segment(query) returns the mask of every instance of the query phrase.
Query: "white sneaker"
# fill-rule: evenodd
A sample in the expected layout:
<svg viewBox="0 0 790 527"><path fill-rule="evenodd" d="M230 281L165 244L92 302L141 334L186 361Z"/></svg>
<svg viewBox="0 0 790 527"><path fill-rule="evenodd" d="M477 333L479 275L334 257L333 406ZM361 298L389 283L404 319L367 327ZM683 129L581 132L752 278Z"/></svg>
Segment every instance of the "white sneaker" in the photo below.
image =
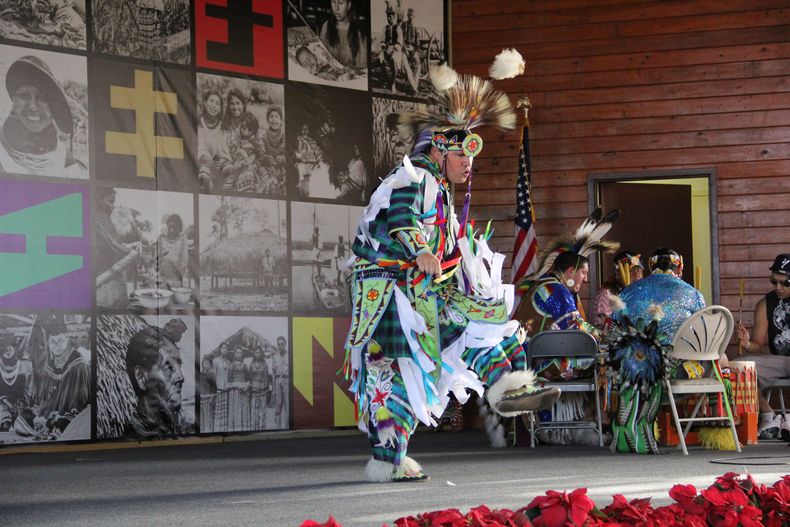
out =
<svg viewBox="0 0 790 527"><path fill-rule="evenodd" d="M761 420L758 430L758 440L769 440L776 439L779 435L782 424L782 416L776 413L771 420Z"/></svg>

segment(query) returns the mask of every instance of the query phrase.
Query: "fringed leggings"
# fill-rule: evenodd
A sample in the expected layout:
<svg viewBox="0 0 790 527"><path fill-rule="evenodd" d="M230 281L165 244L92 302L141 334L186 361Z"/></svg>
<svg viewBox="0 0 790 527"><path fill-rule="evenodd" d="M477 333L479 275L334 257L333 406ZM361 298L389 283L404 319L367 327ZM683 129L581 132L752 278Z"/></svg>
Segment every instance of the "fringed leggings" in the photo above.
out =
<svg viewBox="0 0 790 527"><path fill-rule="evenodd" d="M377 361L375 365L368 363L368 370L374 373L367 376L368 409L366 409L368 433L374 459L400 465L406 455L409 439L416 429L417 420L410 404L403 379L396 362ZM506 372L526 369L526 353L514 334L495 347L481 348L469 348L463 352L462 359L486 386L491 386ZM384 398L385 391L390 393ZM380 410L383 405L386 411Z"/></svg>

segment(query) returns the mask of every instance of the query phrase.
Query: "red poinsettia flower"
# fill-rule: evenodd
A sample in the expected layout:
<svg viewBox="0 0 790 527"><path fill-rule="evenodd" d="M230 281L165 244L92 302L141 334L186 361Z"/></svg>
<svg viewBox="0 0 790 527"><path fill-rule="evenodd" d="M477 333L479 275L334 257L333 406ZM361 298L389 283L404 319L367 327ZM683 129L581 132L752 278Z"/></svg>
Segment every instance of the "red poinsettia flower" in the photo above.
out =
<svg viewBox="0 0 790 527"><path fill-rule="evenodd" d="M710 503L707 520L710 524L716 527L764 527L761 521L762 511L750 504L749 498L739 487L724 491L714 485L701 493Z"/></svg>
<svg viewBox="0 0 790 527"><path fill-rule="evenodd" d="M396 527L467 527L465 516L457 509L448 509L419 514L415 517L412 516L398 519L395 522Z"/></svg>
<svg viewBox="0 0 790 527"><path fill-rule="evenodd" d="M692 485L685 485L679 484L674 486L670 489L669 496L672 498L680 505L687 514L696 515L704 515L706 511L706 507L702 504L703 498L697 494L697 489Z"/></svg>
<svg viewBox="0 0 790 527"><path fill-rule="evenodd" d="M606 515L609 522L613 521L631 526L642 526L647 527L660 524L660 520L650 503L650 499L636 499L629 501L621 494L614 495L612 504L606 507L601 511Z"/></svg>
<svg viewBox="0 0 790 527"><path fill-rule="evenodd" d="M766 527L777 527L790 525L790 485L781 480L779 480L771 487L766 488L762 497L761 504L762 508L765 513L763 520Z"/></svg>
<svg viewBox="0 0 790 527"><path fill-rule="evenodd" d="M313 520L307 520L302 523L300 527L343 527L330 515L326 523L319 523Z"/></svg>
<svg viewBox="0 0 790 527"><path fill-rule="evenodd" d="M678 503L668 505L655 509L655 516L661 526L696 527L707 527L708 525L703 513L702 515L695 514L691 513Z"/></svg>
<svg viewBox="0 0 790 527"><path fill-rule="evenodd" d="M715 483L717 485L723 490L730 490L736 488L740 486L738 479L740 475L734 472L729 472L725 474L716 478Z"/></svg>
<svg viewBox="0 0 790 527"><path fill-rule="evenodd" d="M590 517L590 513L595 507L594 502L588 497L586 488L580 488L569 493L550 490L543 496L536 497L525 509L539 509L539 515L533 518L532 522L535 527L564 527L583 526Z"/></svg>
<svg viewBox="0 0 790 527"><path fill-rule="evenodd" d="M762 516L761 510L751 505L747 505L737 510L735 509L730 509L725 512L723 516L714 515L709 517L709 523L715 527L765 527L761 520Z"/></svg>
<svg viewBox="0 0 790 527"><path fill-rule="evenodd" d="M491 510L482 504L481 506L471 509L466 516L467 525L471 527L509 527L512 525L510 522L513 512L506 509L496 510Z"/></svg>

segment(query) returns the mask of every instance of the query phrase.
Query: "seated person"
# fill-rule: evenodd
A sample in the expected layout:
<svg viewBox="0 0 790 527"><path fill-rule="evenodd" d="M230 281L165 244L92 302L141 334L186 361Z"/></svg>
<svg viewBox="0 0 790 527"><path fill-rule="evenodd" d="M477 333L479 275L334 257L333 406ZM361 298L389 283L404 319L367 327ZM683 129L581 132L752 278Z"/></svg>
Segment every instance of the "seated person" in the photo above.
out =
<svg viewBox="0 0 790 527"><path fill-rule="evenodd" d="M701 293L692 286L682 280L683 258L674 250L663 247L655 250L649 261L650 275L623 289L620 295L625 307L613 315L616 320L626 315L634 324L640 318L647 322L655 318L660 319L658 325L658 339L663 344L669 344L682 323L694 313L705 307L705 301Z"/></svg>
<svg viewBox="0 0 790 527"><path fill-rule="evenodd" d="M754 325L751 333L740 323L736 329L739 344L744 351L754 355L744 356L743 360L755 361L759 388L758 395L761 415L758 429L759 439L773 439L781 433L783 439L790 442L790 424L779 415L775 415L773 410L762 393L762 389L778 379L786 379L790 377L790 254L779 254L770 268L771 273L770 282L774 288L757 302L754 312Z"/></svg>
<svg viewBox="0 0 790 527"><path fill-rule="evenodd" d="M523 294L513 317L526 326L531 334L549 330L580 329L598 337L598 331L585 320L584 314L578 295L589 274L589 255L598 250L614 250L618 244L600 241L616 219L620 211L614 211L602 219L601 210L596 210L572 238L558 241L548 249L542 259L539 271L527 277L518 285ZM540 379L549 381L570 380L575 378L592 376L595 359L587 357L556 357L533 366ZM552 411L544 411L539 414L540 421L577 420L586 415L595 415L588 399L584 394L566 394L558 401ZM543 442L564 444L597 443L597 434L576 433L572 434L568 428L541 434L538 438ZM590 233L595 233L596 239L590 239Z"/></svg>
<svg viewBox="0 0 790 527"><path fill-rule="evenodd" d="M563 252L555 259L550 272L543 275L531 285L523 296L515 314L515 318L529 327L536 333L552 329L581 329L595 334L595 329L585 321L579 308L578 294L583 284L588 281L589 267L589 258L573 252Z"/></svg>
<svg viewBox="0 0 790 527"><path fill-rule="evenodd" d="M643 278L644 268L641 259L641 255L629 250L620 250L613 258L613 273L610 279L603 283L593 300L590 319L595 327L600 331L605 331L611 323L612 309L612 295L619 295L623 288ZM629 282L625 283L626 274Z"/></svg>

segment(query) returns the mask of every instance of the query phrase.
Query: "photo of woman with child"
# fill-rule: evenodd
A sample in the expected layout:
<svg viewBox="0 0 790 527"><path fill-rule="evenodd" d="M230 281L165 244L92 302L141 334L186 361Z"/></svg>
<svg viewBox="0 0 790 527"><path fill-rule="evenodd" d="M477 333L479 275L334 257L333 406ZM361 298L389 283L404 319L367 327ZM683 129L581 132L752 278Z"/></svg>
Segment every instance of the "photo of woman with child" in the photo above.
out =
<svg viewBox="0 0 790 527"><path fill-rule="evenodd" d="M288 46L289 78L293 80L321 84L340 86L354 89L367 90L367 78L369 47L370 4L361 0L335 0L327 1L307 0L299 2L289 2L287 22L288 26Z"/></svg>
<svg viewBox="0 0 790 527"><path fill-rule="evenodd" d="M283 86L263 82L198 74L198 147L199 183L202 192L255 194L281 197L285 195L285 144L283 102Z"/></svg>

